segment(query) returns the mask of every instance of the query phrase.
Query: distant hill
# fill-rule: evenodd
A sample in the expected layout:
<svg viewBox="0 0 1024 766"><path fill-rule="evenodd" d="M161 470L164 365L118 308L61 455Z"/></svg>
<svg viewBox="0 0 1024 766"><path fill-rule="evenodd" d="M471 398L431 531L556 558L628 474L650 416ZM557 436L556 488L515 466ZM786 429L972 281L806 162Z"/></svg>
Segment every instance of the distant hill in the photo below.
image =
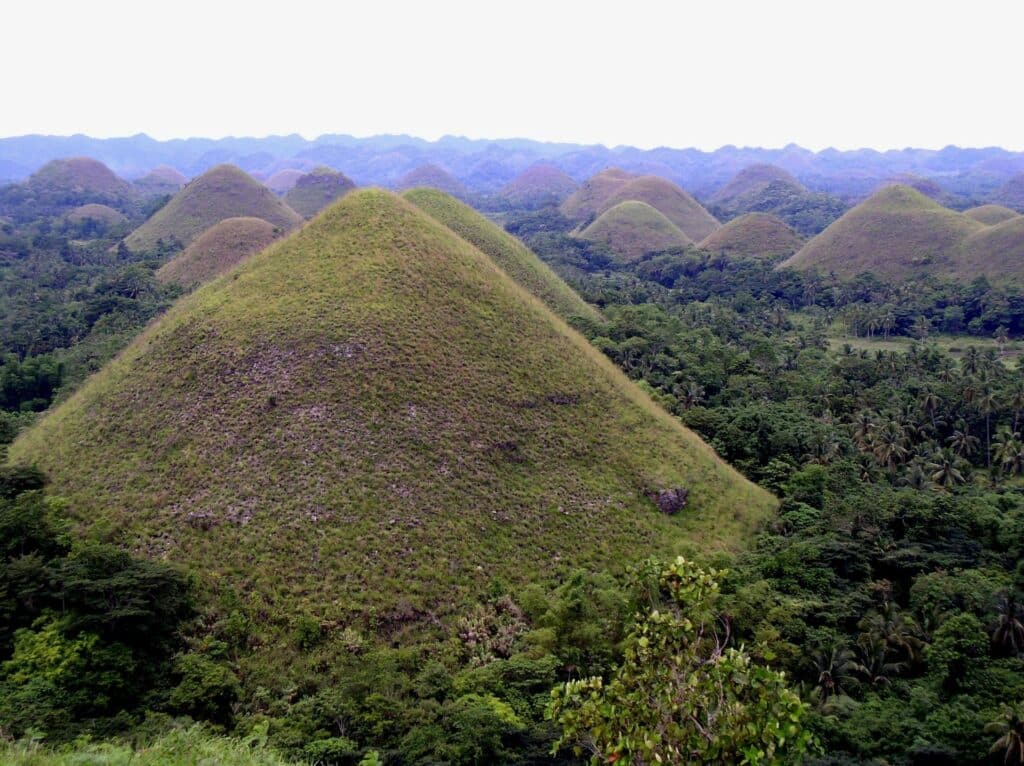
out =
<svg viewBox="0 0 1024 766"><path fill-rule="evenodd" d="M127 217L118 211L108 206L94 203L89 203L73 209L66 216L66 220L72 223L79 224L92 221L105 227L112 226L128 222Z"/></svg>
<svg viewBox="0 0 1024 766"><path fill-rule="evenodd" d="M574 193L579 186L572 178L556 167L541 162L530 166L500 190L499 196L518 206L527 207L539 207L550 204L557 204L562 202Z"/></svg>
<svg viewBox="0 0 1024 766"><path fill-rule="evenodd" d="M862 272L871 272L882 279L897 280L926 275L943 276L965 281L984 275L996 282L1021 282L1024 278L1024 256L1023 217L1011 219L995 225L987 225L968 215L949 210L907 186L890 186L883 189L850 211L780 265L788 268L811 269L848 279Z"/></svg>
<svg viewBox="0 0 1024 766"><path fill-rule="evenodd" d="M605 202L623 186L637 176L617 168L608 168L598 173L587 180L570 196L563 202L560 209L567 218L574 221L583 221L592 220L607 208Z"/></svg>
<svg viewBox="0 0 1024 766"><path fill-rule="evenodd" d="M748 213L729 222L699 243L701 249L733 256L775 258L792 255L801 247L803 241L792 228L774 216L762 213Z"/></svg>
<svg viewBox="0 0 1024 766"><path fill-rule="evenodd" d="M145 175L134 181L134 185L140 194L146 197L157 197L176 194L189 181L186 177L174 168L167 166L156 167Z"/></svg>
<svg viewBox="0 0 1024 766"><path fill-rule="evenodd" d="M437 165L429 164L418 167L402 176L398 182L396 188L401 191L420 187L437 189L455 197L464 200L470 196L466 187L452 175Z"/></svg>
<svg viewBox="0 0 1024 766"><path fill-rule="evenodd" d="M296 185L297 181L307 172L304 170L290 168L275 171L263 184L272 191L279 195L283 195Z"/></svg>
<svg viewBox="0 0 1024 766"><path fill-rule="evenodd" d="M297 653L295 620L306 614L326 626L368 625L386 635L433 625L484 592L496 577L513 588L552 584L578 569L614 570L645 556L735 548L774 512L775 500L720 460L706 444L658 406L606 358L476 248L412 204L377 189L350 193L293 235L248 259L232 273L182 298L121 354L10 446L11 463L36 463L49 475L54 492L67 499L80 529L116 536L119 544L142 554L186 564L215 591L228 588L257 604L269 639L259 661L270 672L290 673Z"/></svg>
<svg viewBox="0 0 1024 766"><path fill-rule="evenodd" d="M1019 215L1016 211L1004 206L995 204L988 204L976 207L964 211L964 215L987 225L991 225L998 224L1015 217Z"/></svg>
<svg viewBox="0 0 1024 766"><path fill-rule="evenodd" d="M355 184L345 175L330 168L321 166L308 173L301 176L285 196L285 202L293 209L305 218L311 218L334 201L355 188Z"/></svg>
<svg viewBox="0 0 1024 766"><path fill-rule="evenodd" d="M656 176L642 176L629 180L609 196L600 206L599 212L602 213L624 201L637 201L646 203L660 212L679 228L688 237L694 241L702 240L720 227L720 223L704 207L685 191L672 182Z"/></svg>
<svg viewBox="0 0 1024 766"><path fill-rule="evenodd" d="M579 234L582 239L604 243L619 259L629 262L638 260L648 253L683 247L693 244L693 240L689 237L662 213L646 203L631 200L622 202L603 213Z"/></svg>
<svg viewBox="0 0 1024 766"><path fill-rule="evenodd" d="M1024 212L1024 173L1013 177L1008 181L993 194L991 198L992 202L1011 208L1020 212Z"/></svg>
<svg viewBox="0 0 1024 766"><path fill-rule="evenodd" d="M754 164L743 169L726 184L711 196L708 201L722 209L733 213L750 211L752 205L756 205L756 199L762 197L768 187L773 185L778 190L786 190L791 193L801 195L809 192L791 173L782 168L768 164Z"/></svg>
<svg viewBox="0 0 1024 766"><path fill-rule="evenodd" d="M169 242L175 240L186 246L204 231L220 221L235 217L256 217L287 230L301 223L301 217L265 187L243 171L231 165L219 165L193 180L147 221L124 240L130 250L139 252L154 249L159 241Z"/></svg>
<svg viewBox="0 0 1024 766"><path fill-rule="evenodd" d="M156 274L158 280L165 283L172 283L188 289L204 283L225 272L252 254L263 249L285 232L281 229L259 218L245 217L236 217L223 220L201 234L186 249L160 268Z"/></svg>
<svg viewBox="0 0 1024 766"><path fill-rule="evenodd" d="M546 303L551 309L565 319L576 316L598 321L603 320L596 308L587 303L540 259L516 238L485 218L467 205L444 193L434 189L418 189L405 192L402 196L451 229L465 240L477 247L523 287Z"/></svg>
<svg viewBox="0 0 1024 766"><path fill-rule="evenodd" d="M25 182L8 188L0 198L0 212L10 212L14 217L23 218L61 215L76 207L91 203L104 205L122 212L128 212L137 198L131 184L117 176L103 163L82 156L51 161L32 174Z"/></svg>

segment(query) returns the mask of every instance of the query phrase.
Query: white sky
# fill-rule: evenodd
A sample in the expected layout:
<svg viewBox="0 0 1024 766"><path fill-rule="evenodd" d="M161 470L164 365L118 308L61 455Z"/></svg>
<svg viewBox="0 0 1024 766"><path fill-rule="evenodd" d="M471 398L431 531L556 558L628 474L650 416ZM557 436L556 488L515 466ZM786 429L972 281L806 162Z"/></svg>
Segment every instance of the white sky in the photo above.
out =
<svg viewBox="0 0 1024 766"><path fill-rule="evenodd" d="M1024 150L1024 0L931 0L822 0L569 2L561 0L499 2L294 0L231 2L210 0L52 2L22 0L4 4L0 42L0 135L84 133L104 137L144 132L156 137L346 133L407 133L433 139L446 133L481 138L519 137L617 145L715 148L727 144L775 147L794 142L811 148L987 146Z"/></svg>

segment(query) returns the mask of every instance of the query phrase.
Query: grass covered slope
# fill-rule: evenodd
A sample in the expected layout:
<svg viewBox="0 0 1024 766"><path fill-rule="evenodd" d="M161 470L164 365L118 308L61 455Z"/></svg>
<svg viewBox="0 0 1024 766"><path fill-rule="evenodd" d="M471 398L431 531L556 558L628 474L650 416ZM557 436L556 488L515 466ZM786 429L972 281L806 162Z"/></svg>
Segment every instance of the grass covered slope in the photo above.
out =
<svg viewBox="0 0 1024 766"><path fill-rule="evenodd" d="M187 183L188 179L174 168L167 166L158 166L142 177L134 181L134 185L140 194L146 197L153 197L176 194Z"/></svg>
<svg viewBox="0 0 1024 766"><path fill-rule="evenodd" d="M128 220L122 213L108 206L94 203L88 203L71 210L66 216L67 222L78 224L92 221L105 226L113 226L123 223Z"/></svg>
<svg viewBox="0 0 1024 766"><path fill-rule="evenodd" d="M609 197L602 205L601 212L608 210L622 202L629 201L644 202L659 211L681 230L685 235L696 242L703 239L722 226L716 219L688 193L672 182L656 176L642 176L629 181Z"/></svg>
<svg viewBox="0 0 1024 766"><path fill-rule="evenodd" d="M770 186L786 189L796 194L805 194L809 192L794 176L784 169L770 164L754 164L743 169L726 184L707 200L724 209L737 210L744 210Z"/></svg>
<svg viewBox="0 0 1024 766"><path fill-rule="evenodd" d="M998 204L1005 206L1017 211L1024 212L1024 173L1013 177L1009 180L992 195L991 201Z"/></svg>
<svg viewBox="0 0 1024 766"><path fill-rule="evenodd" d="M995 225L1019 216L1015 211L1005 206L993 204L987 204L968 209L964 211L964 215L986 225Z"/></svg>
<svg viewBox="0 0 1024 766"><path fill-rule="evenodd" d="M168 242L174 239L186 247L200 234L218 222L235 217L256 217L287 230L301 224L302 218L264 186L235 166L224 164L213 168L192 181L147 221L124 240L130 250L140 252L153 249L160 240Z"/></svg>
<svg viewBox="0 0 1024 766"><path fill-rule="evenodd" d="M712 252L717 252L732 256L776 258L791 255L797 251L802 244L802 240L790 226L774 216L762 213L748 213L729 222L699 243L699 248Z"/></svg>
<svg viewBox="0 0 1024 766"><path fill-rule="evenodd" d="M24 184L37 199L40 205L74 207L89 203L103 204L118 209L122 209L134 199L134 191L130 184L116 175L103 163L86 156L53 160L40 167Z"/></svg>
<svg viewBox="0 0 1024 766"><path fill-rule="evenodd" d="M264 185L276 194L283 195L292 188L296 183L305 173L302 169L281 169L274 173L264 181Z"/></svg>
<svg viewBox="0 0 1024 766"><path fill-rule="evenodd" d="M983 274L994 282L1013 282L1019 284L1024 283L1024 216L1018 216L997 224L988 226L981 230L971 234L964 242L958 275L967 280Z"/></svg>
<svg viewBox="0 0 1024 766"><path fill-rule="evenodd" d="M447 171L435 164L427 164L413 169L401 177L397 184L398 191L422 187L434 188L461 199L466 199L469 195L467 188L457 179Z"/></svg>
<svg viewBox="0 0 1024 766"><path fill-rule="evenodd" d="M693 240L689 237L662 213L646 203L637 201L625 201L605 212L579 234L581 238L606 244L613 253L624 261L635 261L650 253L693 244Z"/></svg>
<svg viewBox="0 0 1024 766"><path fill-rule="evenodd" d="M355 188L355 184L345 175L327 167L319 167L301 176L285 196L285 202L294 210L308 220L334 201Z"/></svg>
<svg viewBox="0 0 1024 766"><path fill-rule="evenodd" d="M818 271L851 278L862 272L871 272L881 278L894 280L923 275L961 275L961 247L968 236L984 228L984 224L942 206L910 187L897 185L883 188L845 214L783 263L781 267Z"/></svg>
<svg viewBox="0 0 1024 766"><path fill-rule="evenodd" d="M263 249L283 234L283 230L261 219L249 217L236 217L219 222L202 234L185 249L157 271L156 276L160 282L177 284L187 289L206 282L230 269L250 255Z"/></svg>
<svg viewBox="0 0 1024 766"><path fill-rule="evenodd" d="M605 203L618 190L636 176L618 168L609 168L598 173L586 181L569 197L562 204L560 208L563 215L574 221L582 221L595 218L608 207Z"/></svg>
<svg viewBox="0 0 1024 766"><path fill-rule="evenodd" d="M68 498L82 527L116 537L142 553L188 563L210 583L228 586L266 613L268 625L285 626L306 609L318 618L345 621L375 605L378 626L450 611L465 595L482 591L494 576L513 584L548 581L576 567L615 568L619 563L695 545L704 549L736 545L775 507L775 500L720 460L707 445L659 407L608 360L474 247L418 208L384 191L354 191L297 232L181 300L116 359L11 445L11 462L36 462L51 475L53 489ZM672 517L658 510L651 493L681 487L689 488L689 506ZM287 663L283 647L268 662Z"/></svg>
<svg viewBox="0 0 1024 766"><path fill-rule="evenodd" d="M499 191L499 196L518 206L531 207L562 202L574 193L579 186L576 181L558 168L544 163L536 163L525 170Z"/></svg>
<svg viewBox="0 0 1024 766"><path fill-rule="evenodd" d="M601 321L602 317L596 308L587 303L546 264L516 238L509 234L467 205L438 190L422 188L405 192L403 197L446 226L487 255L522 287L543 301L554 311L565 319L575 316Z"/></svg>

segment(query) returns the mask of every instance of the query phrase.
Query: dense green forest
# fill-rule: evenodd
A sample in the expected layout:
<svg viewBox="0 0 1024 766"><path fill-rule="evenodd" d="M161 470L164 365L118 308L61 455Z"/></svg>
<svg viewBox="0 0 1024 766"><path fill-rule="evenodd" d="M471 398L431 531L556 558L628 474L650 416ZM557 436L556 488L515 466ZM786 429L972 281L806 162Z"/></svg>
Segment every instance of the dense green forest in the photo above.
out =
<svg viewBox="0 0 1024 766"><path fill-rule="evenodd" d="M289 640L304 656L288 695L271 695L253 668L266 636L259 606L228 586L213 589L185 571L125 553L114 539L78 539L71 533L74 511L32 469L4 469L0 479L0 737L11 740L0 758L29 763L63 763L62 746L124 763L136 744L156 763L170 762L185 748L224 763L440 764L616 762L625 752L634 764L700 759L713 762L853 764L983 764L994 758L1017 764L1024 731L1024 371L1000 349L1024 330L1024 295L980 280L967 285L929 281L893 287L866 275L847 283L775 269L763 259L728 259L689 249L656 254L625 267L598 246L569 236L571 224L550 208L503 212L507 227L567 278L607 319L575 322L597 347L734 465L783 500L778 518L743 552L656 563L639 554L630 571L576 573L555 588L514 588L494 578L481 601L464 605L455 623L413 631L371 620L339 630L308 615L294 620ZM1 444L112 355L177 296L152 278L174 247L134 256L116 245L127 229L77 228L46 216L4 224L0 246ZM907 351L869 350L828 342L838 325L854 336L912 337ZM666 734L662 711L686 703L691 724ZM934 341L950 333L969 336L955 355ZM109 747L75 739L125 736Z"/></svg>

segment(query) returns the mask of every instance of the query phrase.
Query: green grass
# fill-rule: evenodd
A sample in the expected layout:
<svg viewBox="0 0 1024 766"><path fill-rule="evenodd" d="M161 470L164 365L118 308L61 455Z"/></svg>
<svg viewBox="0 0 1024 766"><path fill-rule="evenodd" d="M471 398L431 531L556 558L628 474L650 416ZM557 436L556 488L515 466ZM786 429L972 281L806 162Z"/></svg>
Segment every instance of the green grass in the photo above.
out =
<svg viewBox="0 0 1024 766"><path fill-rule="evenodd" d="M1005 206L994 204L987 204L968 209L964 211L965 215L986 225L995 225L1011 219L1017 217L1018 213Z"/></svg>
<svg viewBox="0 0 1024 766"><path fill-rule="evenodd" d="M560 208L563 215L574 221L584 221L595 218L608 208L604 203L617 191L636 176L617 168L609 168L596 174L585 182L569 197L562 204Z"/></svg>
<svg viewBox="0 0 1024 766"><path fill-rule="evenodd" d="M525 289L543 301L556 313L565 319L575 316L603 322L599 311L585 301L542 261L519 241L467 205L436 189L417 189L405 192L402 196L483 252Z"/></svg>
<svg viewBox="0 0 1024 766"><path fill-rule="evenodd" d="M629 180L602 203L598 213L603 213L624 201L637 201L646 203L661 213L693 241L699 242L720 228L721 224L687 192L668 180L655 176L643 176Z"/></svg>
<svg viewBox="0 0 1024 766"><path fill-rule="evenodd" d="M173 237L186 247L202 233L218 222L235 217L257 217L283 229L290 229L301 223L301 217L264 186L238 168L230 165L219 165L192 181L149 219L124 240L128 248L138 252L154 249L159 241L169 242Z"/></svg>
<svg viewBox="0 0 1024 766"><path fill-rule="evenodd" d="M41 167L31 176L27 183L30 188L41 190L63 190L80 194L92 194L98 197L97 201L108 198L126 199L131 196L131 187L129 183L115 175L106 165L95 159L84 157L52 160Z"/></svg>
<svg viewBox="0 0 1024 766"><path fill-rule="evenodd" d="M206 282L236 265L250 255L263 249L285 232L260 218L238 217L226 219L216 224L202 234L184 250L163 266L156 273L157 279L163 282L176 284L189 289Z"/></svg>
<svg viewBox="0 0 1024 766"><path fill-rule="evenodd" d="M66 215L66 219L72 223L82 223L89 219L107 226L112 226L124 223L128 220L122 213L108 206L94 203L89 203L75 208Z"/></svg>
<svg viewBox="0 0 1024 766"><path fill-rule="evenodd" d="M428 164L416 168L404 175L398 182L396 188L402 190L424 187L434 188L461 199L465 199L470 195L465 186L444 169L434 164Z"/></svg>
<svg viewBox="0 0 1024 766"><path fill-rule="evenodd" d="M551 202L562 202L574 193L579 185L569 176L554 166L539 163L530 166L500 190L499 195L517 205L528 206Z"/></svg>
<svg viewBox="0 0 1024 766"><path fill-rule="evenodd" d="M700 242L699 247L707 251L742 257L762 257L775 258L791 255L801 247L802 240L796 232L784 222L774 216L763 213L749 213L732 220Z"/></svg>
<svg viewBox="0 0 1024 766"><path fill-rule="evenodd" d="M285 196L286 203L306 219L311 218L333 202L355 188L355 184L346 176L329 168L320 167L300 177Z"/></svg>
<svg viewBox="0 0 1024 766"><path fill-rule="evenodd" d="M994 349L1000 352L1002 361L1011 367L1019 366L1021 354L1024 353L1024 341L1012 340L1001 348L994 339L963 335L942 335L930 335L923 343L935 346L957 359L961 358L968 347L973 346L981 350ZM832 351L840 351L846 343L856 350L866 350L872 353L880 350L906 352L916 343L920 345L923 342L902 336L885 338L880 334L872 338L851 336L837 324L829 336L829 346Z"/></svg>
<svg viewBox="0 0 1024 766"><path fill-rule="evenodd" d="M636 261L648 253L690 245L693 241L671 221L659 211L646 203L637 201L625 201L605 212L579 234L581 238L606 244L615 256L626 262Z"/></svg>
<svg viewBox="0 0 1024 766"><path fill-rule="evenodd" d="M246 600L270 636L252 661L267 672L287 670L298 650L281 636L303 611L334 624L382 628L447 616L498 576L511 586L548 583L578 567L612 571L647 556L741 547L775 508L775 498L746 480L623 375L613 364L481 252L416 207L387 192L367 190L350 193L307 225L179 301L120 355L10 446L11 463L37 462L51 477L53 492L66 497L82 532L120 541L137 552L184 563L196 571L209 591L230 590ZM650 493L677 486L690 489L690 506L674 517L658 512Z"/></svg>

